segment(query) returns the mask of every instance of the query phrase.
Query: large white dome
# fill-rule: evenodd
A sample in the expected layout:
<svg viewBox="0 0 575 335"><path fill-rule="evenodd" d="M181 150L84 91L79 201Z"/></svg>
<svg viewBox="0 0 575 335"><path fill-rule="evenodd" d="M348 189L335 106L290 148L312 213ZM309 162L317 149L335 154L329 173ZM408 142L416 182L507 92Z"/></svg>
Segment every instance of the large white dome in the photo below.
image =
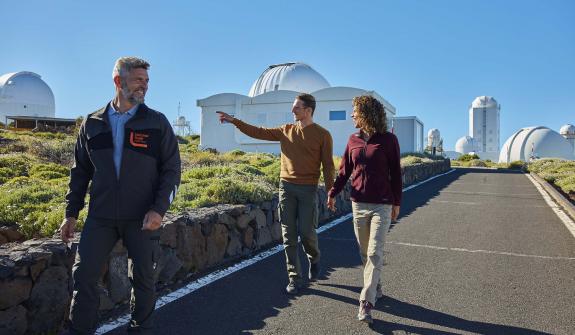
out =
<svg viewBox="0 0 575 335"><path fill-rule="evenodd" d="M522 128L510 137L504 144L501 150L499 158L499 163L508 163L519 160L525 162L529 161L531 157L538 158L558 158L570 160L575 160L575 156L573 153L573 149L567 140L558 133L546 127L540 126L535 127L530 127Z"/></svg>
<svg viewBox="0 0 575 335"><path fill-rule="evenodd" d="M472 108L495 108L499 107L497 102L493 97L489 96L478 96L480 97L476 97L472 103Z"/></svg>
<svg viewBox="0 0 575 335"><path fill-rule="evenodd" d="M560 128L560 135L567 136L571 136L575 135L575 126L570 124L566 124Z"/></svg>
<svg viewBox="0 0 575 335"><path fill-rule="evenodd" d="M34 116L55 117L55 101L53 93L49 86L42 80L40 75L30 72L23 71L19 72L10 73L0 76L0 122L5 122L5 116Z"/></svg>
<svg viewBox="0 0 575 335"><path fill-rule="evenodd" d="M457 140L456 144L455 145L455 151L461 154L468 154L468 153L477 151L476 141L471 137L469 136L464 136Z"/></svg>
<svg viewBox="0 0 575 335"><path fill-rule="evenodd" d="M282 90L288 90L305 93L311 93L318 90L331 87L324 77L308 65L303 63L286 63L284 64L272 65L267 68L253 84L248 95L252 97L271 91Z"/></svg>

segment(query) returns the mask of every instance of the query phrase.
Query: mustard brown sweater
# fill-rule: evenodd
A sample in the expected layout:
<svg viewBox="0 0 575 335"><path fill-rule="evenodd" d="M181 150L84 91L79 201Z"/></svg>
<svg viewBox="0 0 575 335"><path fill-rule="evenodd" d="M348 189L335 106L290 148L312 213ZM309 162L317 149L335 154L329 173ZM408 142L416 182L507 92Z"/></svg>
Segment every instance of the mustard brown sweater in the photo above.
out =
<svg viewBox="0 0 575 335"><path fill-rule="evenodd" d="M320 163L322 166L326 190L330 190L333 185L335 173L333 158L333 142L329 131L315 123L302 128L299 124L286 124L276 128L266 128L253 126L235 118L232 122L239 130L248 136L258 139L272 141L279 141L281 146L281 167L280 178L285 181L296 184L313 185L317 185L320 177Z"/></svg>

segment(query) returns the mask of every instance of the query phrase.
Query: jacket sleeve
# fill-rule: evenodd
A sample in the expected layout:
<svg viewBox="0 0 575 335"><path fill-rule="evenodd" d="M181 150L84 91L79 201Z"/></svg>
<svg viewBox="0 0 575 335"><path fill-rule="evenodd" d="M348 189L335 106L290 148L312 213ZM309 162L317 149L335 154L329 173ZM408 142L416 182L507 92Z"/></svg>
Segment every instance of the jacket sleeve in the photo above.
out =
<svg viewBox="0 0 575 335"><path fill-rule="evenodd" d="M167 211L175 197L180 183L181 173L181 163L178 143L177 139L169 122L165 116L161 113L162 129L162 135L160 149L160 161L158 162L159 176L159 184L155 196L154 202L151 209L163 216Z"/></svg>
<svg viewBox="0 0 575 335"><path fill-rule="evenodd" d="M388 157L390 176L390 182L394 199L393 200L393 205L400 206L402 198L402 175L400 157L400 149L397 137L393 134L393 143L392 145L394 150L391 150Z"/></svg>
<svg viewBox="0 0 575 335"><path fill-rule="evenodd" d="M324 181L327 192L332 188L334 181L335 169L333 159L333 141L330 133L326 132L321 150L321 159L323 171Z"/></svg>
<svg viewBox="0 0 575 335"><path fill-rule="evenodd" d="M339 171L332 188L329 190L328 197L334 197L341 192L348 180L351 175L353 170L353 166L350 155L349 142L347 144L340 164Z"/></svg>
<svg viewBox="0 0 575 335"><path fill-rule="evenodd" d="M69 190L65 197L66 203L65 217L71 217L78 218L79 213L83 208L85 204L85 198L89 182L93 178L94 168L89 156L89 152L87 147L86 124L88 118L86 118L81 126L78 134L74 151L74 164L70 171Z"/></svg>
<svg viewBox="0 0 575 335"><path fill-rule="evenodd" d="M283 135L283 130L281 127L275 128L271 128L257 127L244 122L238 119L234 119L232 122L240 131L250 137L263 140L274 141L279 141Z"/></svg>

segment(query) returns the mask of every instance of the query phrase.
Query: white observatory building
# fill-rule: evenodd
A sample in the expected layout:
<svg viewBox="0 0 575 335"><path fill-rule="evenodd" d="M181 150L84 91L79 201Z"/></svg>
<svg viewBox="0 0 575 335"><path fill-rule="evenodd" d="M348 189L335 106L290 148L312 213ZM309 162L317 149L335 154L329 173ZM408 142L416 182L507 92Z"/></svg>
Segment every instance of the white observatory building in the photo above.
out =
<svg viewBox="0 0 575 335"><path fill-rule="evenodd" d="M221 152L237 149L249 152L259 152L280 153L279 142L266 141L250 138L242 133L230 124L220 124L216 111L223 111L253 125L264 127L277 127L283 124L294 122L291 110L294 99L300 93L310 93L316 98L316 107L314 115L314 121L331 132L333 139L333 149L335 155L342 155L349 137L353 133L357 131L354 127L350 116L352 111L352 98L361 95L370 95L378 99L386 107L389 131L392 127L392 119L396 113L395 107L388 102L376 92L352 87L332 87L324 77L308 65L303 63L286 63L269 66L255 81L252 85L248 95L229 93L221 93L197 100L197 106L201 107L201 127L200 148L213 148Z"/></svg>
<svg viewBox="0 0 575 335"><path fill-rule="evenodd" d="M558 158L568 160L575 160L575 156L573 148L568 140L555 131L542 126L522 128L512 135L503 145L499 158L499 163L509 163L515 161L521 161L528 162L534 159L545 158Z"/></svg>
<svg viewBox="0 0 575 335"><path fill-rule="evenodd" d="M55 118L55 102L54 95L51 89L41 78L41 76L32 72L22 71L20 72L8 73L0 76L0 122L7 124L7 116L22 116Z"/></svg>
<svg viewBox="0 0 575 335"><path fill-rule="evenodd" d="M428 131L427 140L427 146L432 154L434 155L436 154L441 143L440 131L435 128L433 128Z"/></svg>
<svg viewBox="0 0 575 335"><path fill-rule="evenodd" d="M494 98L489 96L479 96L473 101L469 111L469 136L474 139L476 148L476 154L482 159L488 159L495 161L499 157L500 137L500 106Z"/></svg>

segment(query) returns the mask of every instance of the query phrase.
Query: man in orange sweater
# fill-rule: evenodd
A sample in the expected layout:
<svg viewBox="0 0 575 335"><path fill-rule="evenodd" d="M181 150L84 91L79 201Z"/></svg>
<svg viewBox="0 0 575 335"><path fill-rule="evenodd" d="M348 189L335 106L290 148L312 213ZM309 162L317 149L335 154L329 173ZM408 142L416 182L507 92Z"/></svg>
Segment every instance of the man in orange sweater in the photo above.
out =
<svg viewBox="0 0 575 335"><path fill-rule="evenodd" d="M320 273L320 254L316 230L318 222L318 210L317 189L320 176L320 163L323 169L326 191L332 188L335 172L332 154L333 141L329 132L314 122L313 117L316 105L315 98L309 94L302 93L295 98L292 108L295 124L286 124L276 128L266 128L250 125L223 112L219 112L220 122L229 122L233 124L243 133L254 138L272 141L279 141L281 146L281 166L279 192L279 209L289 282L286 288L287 294L297 294L303 283L298 253L298 230L306 254L310 263L308 277L310 281L316 281Z"/></svg>

